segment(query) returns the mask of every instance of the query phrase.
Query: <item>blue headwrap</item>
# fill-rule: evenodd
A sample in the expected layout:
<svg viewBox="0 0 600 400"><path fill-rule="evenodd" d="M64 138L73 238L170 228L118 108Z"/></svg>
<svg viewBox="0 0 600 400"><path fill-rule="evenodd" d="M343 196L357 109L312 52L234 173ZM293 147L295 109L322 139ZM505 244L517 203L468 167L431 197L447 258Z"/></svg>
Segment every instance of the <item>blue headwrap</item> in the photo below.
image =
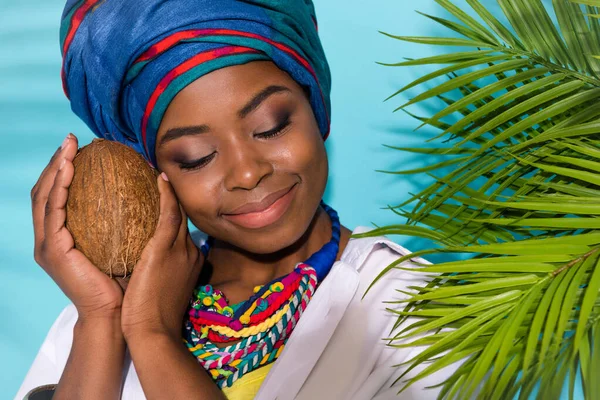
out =
<svg viewBox="0 0 600 400"><path fill-rule="evenodd" d="M318 35L314 7L311 0L139 0L68 0L62 15L60 39L63 64L61 72L64 90L71 103L71 108L90 128L97 136L126 144L140 153L156 168L156 161L154 149L158 127L169 104L180 90L198 78L219 68L260 60L271 60L302 86L309 89L309 98L322 135L326 138L329 132L331 79L328 65Z"/></svg>

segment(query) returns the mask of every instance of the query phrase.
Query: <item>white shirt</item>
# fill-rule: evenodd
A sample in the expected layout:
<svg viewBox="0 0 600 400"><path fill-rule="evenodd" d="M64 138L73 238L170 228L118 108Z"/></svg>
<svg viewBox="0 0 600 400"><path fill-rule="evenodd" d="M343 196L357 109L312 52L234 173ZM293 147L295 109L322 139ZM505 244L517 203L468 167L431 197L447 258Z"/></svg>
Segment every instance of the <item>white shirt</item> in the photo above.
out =
<svg viewBox="0 0 600 400"><path fill-rule="evenodd" d="M397 269L390 270L371 289L365 297L361 299L367 288L383 269L400 257L411 252L381 235L380 237L351 239L340 258L334 265L313 296L282 352L265 378L257 395L257 400L326 399L354 400L423 399L435 399L440 389L424 389L445 380L457 366L451 365L412 385L399 396L397 394L406 379L416 375L423 367L416 368L398 383L391 385L406 368L396 366L411 359L422 351L423 347L395 348L387 345L383 338L388 338L397 317L385 308L401 309L403 305L382 303L407 298L396 290L405 290L408 286L425 284L423 275ZM69 356L77 314L76 308L71 303L60 314L52 326L21 386L15 399L22 400L30 390L43 385L58 383ZM126 353L123 375L122 399L131 400L146 399L128 352ZM395 332L416 321L408 318ZM370 229L358 226L353 233L362 233ZM419 268L407 260L401 266ZM421 258L414 258L420 263L429 263ZM198 246L202 241L195 239Z"/></svg>

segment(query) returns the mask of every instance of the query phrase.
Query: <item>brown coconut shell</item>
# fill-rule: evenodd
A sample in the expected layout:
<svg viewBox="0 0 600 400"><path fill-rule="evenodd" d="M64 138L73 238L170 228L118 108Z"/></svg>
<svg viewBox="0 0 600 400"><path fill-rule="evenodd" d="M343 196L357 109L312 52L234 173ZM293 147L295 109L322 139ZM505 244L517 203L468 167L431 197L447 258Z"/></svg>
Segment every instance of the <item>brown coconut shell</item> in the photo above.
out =
<svg viewBox="0 0 600 400"><path fill-rule="evenodd" d="M131 148L118 142L96 138L91 143L79 149L74 159L74 175L69 191L66 209L66 226L73 236L76 248L82 252L94 265L111 277L126 277L130 275L140 258L142 251L154 233L158 222L160 199L157 183L158 171L150 166L141 155Z"/></svg>

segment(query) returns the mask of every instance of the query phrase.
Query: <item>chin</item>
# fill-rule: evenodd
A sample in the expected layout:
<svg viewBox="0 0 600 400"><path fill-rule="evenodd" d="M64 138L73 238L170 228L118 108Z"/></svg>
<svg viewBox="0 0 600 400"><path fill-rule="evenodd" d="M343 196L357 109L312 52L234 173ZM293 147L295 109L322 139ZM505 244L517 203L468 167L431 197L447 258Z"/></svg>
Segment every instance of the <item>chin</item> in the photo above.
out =
<svg viewBox="0 0 600 400"><path fill-rule="evenodd" d="M292 207L289 211L287 218L283 218L275 224L267 228L254 231L250 230L242 229L236 232L232 235L230 243L248 252L262 255L273 254L293 246L301 240L309 228L315 214L316 210L296 210Z"/></svg>

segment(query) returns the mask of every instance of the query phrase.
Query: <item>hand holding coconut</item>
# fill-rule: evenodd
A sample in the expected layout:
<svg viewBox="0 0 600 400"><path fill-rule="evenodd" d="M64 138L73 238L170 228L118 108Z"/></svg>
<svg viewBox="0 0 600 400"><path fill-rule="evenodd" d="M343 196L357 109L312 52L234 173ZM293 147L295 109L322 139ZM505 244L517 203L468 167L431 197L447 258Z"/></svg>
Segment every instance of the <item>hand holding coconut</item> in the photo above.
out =
<svg viewBox="0 0 600 400"><path fill-rule="evenodd" d="M35 260L53 279L77 308L80 319L120 318L121 328L126 336L146 332L163 333L179 340L185 311L202 266L203 257L189 235L186 215L179 203L169 182L157 174L138 153L122 144L98 139L78 150L77 138L70 134L54 155L31 192L35 237ZM131 277L124 297L123 291Z"/></svg>
<svg viewBox="0 0 600 400"><path fill-rule="evenodd" d="M71 352L55 394L54 398L120 398L123 362L127 345L139 368L139 375L152 382L156 380L145 372L156 370L155 365L146 358L155 356L157 352L147 353L147 339L156 333L170 341L169 353L177 365L187 364L187 369L194 372L195 381L206 380L207 393L216 394L210 398L221 398L218 389L199 367L180 342L183 316L204 260L188 233L186 215L178 203L171 185L161 178L142 160L125 156L125 170L119 170L111 161L117 153L101 151L104 162L98 170L83 166L88 158L78 151L78 139L70 133L41 174L31 193L35 240L34 259L53 279L76 307L78 319L74 329ZM146 175L141 185L118 187L125 180L135 178L140 172ZM131 275L131 280L124 296L124 276ZM112 229L104 229L110 216L114 216ZM134 196L141 187L147 189L147 195ZM89 201L95 202L93 212L89 211ZM119 247L121 242L128 244L125 248ZM89 348L102 350L90 353ZM99 147L88 145L88 150Z"/></svg>
<svg viewBox="0 0 600 400"><path fill-rule="evenodd" d="M180 206L170 183L158 175L142 156L131 148L121 143L102 139L94 139L91 144L81 148L74 161L76 172L71 185L67 208L67 227L74 237L76 246L99 268L110 277L130 278L123 301L121 319L121 327L126 338L132 334L151 332L165 334L179 341L185 312L198 277L202 263L201 254L189 235L186 214Z"/></svg>
<svg viewBox="0 0 600 400"><path fill-rule="evenodd" d="M123 292L119 284L99 270L81 251L75 248L75 243L71 234L65 225L68 190L74 174L73 162L78 148L77 138L69 133L62 146L57 150L35 184L31 191L33 220L35 241L34 250L35 261L46 271L76 307L80 319L104 319L119 316L123 300Z"/></svg>
<svg viewBox="0 0 600 400"><path fill-rule="evenodd" d="M187 215L179 203L171 184L166 180L166 176L163 172L157 179L160 196L160 213L155 233L144 249L132 275L126 290L122 310L122 330L130 347L131 341L140 338L142 342L150 335L163 335L180 343L184 315L201 270L204 259L202 254L192 240L188 230Z"/></svg>
<svg viewBox="0 0 600 400"><path fill-rule="evenodd" d="M163 334L179 341L185 312L201 269L202 260L198 249L190 237L187 226L187 216L181 207L169 182L158 175L142 156L131 148L121 143L102 139L94 139L90 144L81 148L74 160L75 174L69 192L66 226L73 236L76 245L98 268L111 277L130 278L123 301L121 319L121 328L126 337L150 332Z"/></svg>

